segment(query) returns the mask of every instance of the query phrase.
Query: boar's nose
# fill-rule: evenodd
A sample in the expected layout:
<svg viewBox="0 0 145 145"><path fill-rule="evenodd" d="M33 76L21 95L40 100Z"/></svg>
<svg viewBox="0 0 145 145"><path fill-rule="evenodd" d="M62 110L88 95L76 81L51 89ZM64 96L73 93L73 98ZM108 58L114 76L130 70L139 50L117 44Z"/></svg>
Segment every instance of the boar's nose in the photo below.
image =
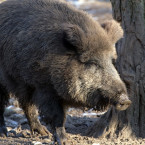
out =
<svg viewBox="0 0 145 145"><path fill-rule="evenodd" d="M128 99L127 95L123 94L120 96L120 98L116 105L116 109L121 111L125 110L130 106L132 102Z"/></svg>

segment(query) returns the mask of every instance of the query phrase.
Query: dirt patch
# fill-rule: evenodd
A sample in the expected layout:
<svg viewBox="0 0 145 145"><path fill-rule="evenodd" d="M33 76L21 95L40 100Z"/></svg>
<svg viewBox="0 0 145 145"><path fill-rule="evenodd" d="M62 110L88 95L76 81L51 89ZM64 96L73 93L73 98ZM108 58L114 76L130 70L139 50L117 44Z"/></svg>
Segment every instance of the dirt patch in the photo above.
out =
<svg viewBox="0 0 145 145"><path fill-rule="evenodd" d="M122 139L114 138L110 139L102 138L98 139L91 137L85 136L85 134L89 127L93 126L93 125L99 118L104 112L97 112L93 110L88 110L84 111L79 109L77 109L72 108L68 110L68 114L66 124L66 129L68 137L68 142L72 145L145 145L145 139L135 139L137 138L131 139L133 138L126 139ZM0 145L46 145L44 144L50 145L54 145L55 143L51 134L48 136L43 136L43 137L38 134L36 134L32 136L30 130L27 120L22 110L18 107L17 103L14 103L17 101L11 101L12 104L8 107L6 108L5 113L5 119L7 127L8 133L8 137L6 138L0 138ZM48 130L50 130L50 126L48 125L47 125ZM41 123L46 126L46 125L42 120ZM13 105L13 104L17 105L17 107Z"/></svg>

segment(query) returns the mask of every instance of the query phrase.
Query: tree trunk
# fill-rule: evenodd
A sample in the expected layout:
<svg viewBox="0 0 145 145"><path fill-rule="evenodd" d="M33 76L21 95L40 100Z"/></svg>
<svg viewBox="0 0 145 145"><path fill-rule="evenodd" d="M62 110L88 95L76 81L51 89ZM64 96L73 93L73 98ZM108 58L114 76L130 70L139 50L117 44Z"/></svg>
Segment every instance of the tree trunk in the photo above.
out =
<svg viewBox="0 0 145 145"><path fill-rule="evenodd" d="M121 23L124 30L124 37L117 45L117 54L118 52L117 67L118 71L122 79L126 84L130 98L132 101L132 105L126 111L118 112L113 108L112 108L99 119L92 128L88 130L88 135L96 137L109 137L113 136L122 137L129 137L133 136L140 137L145 137L145 0L111 0L113 10L113 14L114 18Z"/></svg>

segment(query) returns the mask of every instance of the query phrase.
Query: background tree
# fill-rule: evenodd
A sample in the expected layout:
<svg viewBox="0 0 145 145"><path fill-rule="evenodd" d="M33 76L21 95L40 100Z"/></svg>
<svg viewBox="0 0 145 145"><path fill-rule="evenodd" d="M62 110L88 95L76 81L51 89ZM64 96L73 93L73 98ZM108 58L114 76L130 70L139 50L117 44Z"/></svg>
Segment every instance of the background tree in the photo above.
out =
<svg viewBox="0 0 145 145"><path fill-rule="evenodd" d="M117 61L117 68L119 72L121 77L126 84L128 91L130 97L132 101L131 107L125 111L119 112L113 108L112 108L99 119L93 127L89 130L88 135L96 137L109 137L113 136L122 137L129 137L133 136L141 137L145 137L145 0L111 0L113 12L114 19L120 22L124 30L124 37L117 45L118 58Z"/></svg>

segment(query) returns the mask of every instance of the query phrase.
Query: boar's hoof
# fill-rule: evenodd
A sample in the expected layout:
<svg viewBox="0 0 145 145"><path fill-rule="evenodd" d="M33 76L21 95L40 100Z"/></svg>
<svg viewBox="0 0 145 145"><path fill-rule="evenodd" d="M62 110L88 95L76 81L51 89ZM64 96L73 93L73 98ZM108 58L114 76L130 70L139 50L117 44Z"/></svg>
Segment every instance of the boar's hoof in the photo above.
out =
<svg viewBox="0 0 145 145"><path fill-rule="evenodd" d="M37 126L33 126L31 129L32 135L36 134L34 133L36 132L42 135L43 136L48 136L49 134L49 132L46 127L40 124L36 127Z"/></svg>
<svg viewBox="0 0 145 145"><path fill-rule="evenodd" d="M68 141L67 142L67 138L57 138L56 141L58 145L70 145Z"/></svg>
<svg viewBox="0 0 145 145"><path fill-rule="evenodd" d="M131 101L126 97L122 99L116 104L116 109L121 111L125 110L131 105Z"/></svg>
<svg viewBox="0 0 145 145"><path fill-rule="evenodd" d="M68 139L66 134L64 130L64 128L60 128L62 127L56 129L56 133L54 134L55 140L56 141L58 145L70 145L68 141Z"/></svg>
<svg viewBox="0 0 145 145"><path fill-rule="evenodd" d="M0 137L6 137L7 135L7 130L5 126L1 126L3 127L0 127Z"/></svg>

